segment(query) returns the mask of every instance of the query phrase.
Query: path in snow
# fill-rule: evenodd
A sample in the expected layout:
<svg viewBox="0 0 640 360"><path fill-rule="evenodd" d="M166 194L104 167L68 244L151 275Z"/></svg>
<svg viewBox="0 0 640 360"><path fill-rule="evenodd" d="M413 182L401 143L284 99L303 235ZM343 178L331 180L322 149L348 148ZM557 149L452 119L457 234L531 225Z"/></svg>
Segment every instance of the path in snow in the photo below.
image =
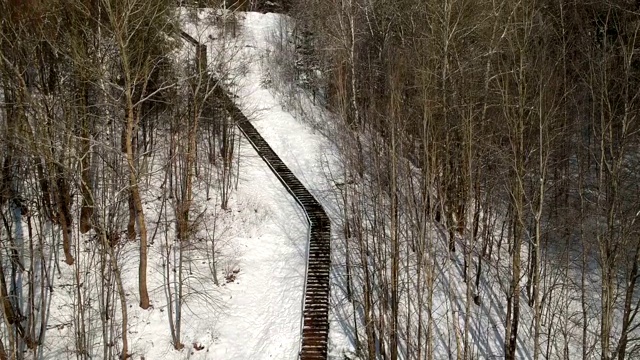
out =
<svg viewBox="0 0 640 360"><path fill-rule="evenodd" d="M263 212L260 226L254 230L253 236L237 239L239 275L236 282L227 284L228 290L224 295L225 311L216 326L216 333L220 335L212 348L214 359L295 359L299 348L299 336L304 277L307 231L306 220L298 206L247 142L242 140L241 153L243 161L238 197L251 201L257 213Z"/></svg>
<svg viewBox="0 0 640 360"><path fill-rule="evenodd" d="M339 207L337 203L338 192L334 184L329 180L330 174L339 180L342 175L337 157L338 150L326 137L282 108L279 101L268 87L263 86L266 75L270 69L263 67L269 62L264 59L272 47L270 40L281 28L282 15L275 14L245 13L242 29L243 56L249 65L247 71L240 77L233 91L237 96L238 104L245 114L251 114L250 119L255 127L289 168L322 205L331 219L332 225L332 238L336 239L341 225ZM330 313L329 358L341 358L341 351L352 347L349 337L344 334L345 328L334 312ZM333 291L330 305L335 307L337 302ZM320 115L323 109L310 109ZM336 283L332 282L331 287L335 287ZM333 262L339 266L338 262Z"/></svg>
<svg viewBox="0 0 640 360"><path fill-rule="evenodd" d="M302 212L292 198L247 143L243 140L240 188L236 193L238 200L247 199L257 202L256 206L266 212L266 218L254 237L237 240L241 251L239 284L229 284L229 292L225 301L227 310L215 328L219 337L212 347L215 359L297 359L300 343L300 328L304 275L306 264L307 224ZM335 190L327 180L325 164L335 151L329 141L283 109L269 89L262 87L264 77L263 60L269 48L269 37L279 28L281 15L275 14L245 13L235 47L241 49L232 63L234 85L232 89L239 107L283 161L329 213L336 211L333 197L326 194L335 194ZM198 29L192 24L185 27L185 31L208 46L209 60L216 57L214 40L217 36L215 29ZM339 327L331 324L332 331Z"/></svg>

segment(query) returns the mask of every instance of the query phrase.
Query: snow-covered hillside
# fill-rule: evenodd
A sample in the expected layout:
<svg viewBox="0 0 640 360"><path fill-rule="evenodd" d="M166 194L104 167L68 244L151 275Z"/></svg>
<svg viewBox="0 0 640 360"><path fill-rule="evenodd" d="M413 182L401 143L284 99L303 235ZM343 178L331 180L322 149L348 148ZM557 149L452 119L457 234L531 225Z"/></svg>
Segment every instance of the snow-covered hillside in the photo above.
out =
<svg viewBox="0 0 640 360"><path fill-rule="evenodd" d="M183 349L175 350L171 341L168 322L168 306L166 290L166 255L174 240L163 238L172 234L172 224L150 221L149 232L157 234L149 251L149 285L152 308L144 311L137 306L137 243L125 243L118 255L129 305L128 314L129 352L134 359L296 359L299 352L308 226L301 209L245 140L240 138L238 147L239 163L237 189L233 191L227 210L220 210L218 187L205 190L203 181L197 181L196 207L203 211L201 238L215 238L215 250L207 241L205 246L196 245L188 250L186 272L182 281L185 286L181 321ZM330 208L333 187L326 179L327 165L335 166L335 150L324 137L310 129L281 108L269 90L263 87L263 64L268 38L278 25L279 15L251 13L237 15L236 37L213 22L222 15L213 11L203 10L195 17L184 12L183 30L207 46L211 71L217 74L225 74L237 96L239 104L262 134L305 185ZM73 300L75 288L72 269L62 267L60 279L55 281L51 316L44 359L67 357L74 347ZM149 220L162 218L162 204L159 196L163 183L163 159L159 158L154 175L145 187L145 206ZM194 52L190 44L185 42L177 56L184 60L191 60ZM95 266L94 257L89 253L77 257L88 267ZM217 260L218 286L212 281L211 256ZM97 274L86 274L85 283L96 283ZM87 289L87 297L93 296L98 289ZM343 347L343 341L333 348ZM101 354L95 353L94 358L101 358ZM116 311L116 319L122 319Z"/></svg>
<svg viewBox="0 0 640 360"><path fill-rule="evenodd" d="M229 90L237 96L238 105L250 118L253 124L285 163L323 205L329 214L334 216L333 224L339 224L335 183L329 182L331 172L338 177L341 172L338 161L337 149L329 140L296 117L283 109L277 97L267 83L268 62L267 57L271 47L270 39L279 28L283 16L276 14L244 13L239 16L241 20L237 47L242 49L235 59L236 65L231 66L234 82ZM276 289L272 295L265 295L267 303L255 306L273 318L285 318L300 323L301 313L302 280L306 261L303 257L306 243L306 222L298 216L291 216L290 212L278 210L274 213L286 227L288 237L297 239L298 257L295 262L285 260L290 264L296 263L298 267L288 266L291 275L283 278L277 277L271 281L289 289L285 295ZM299 333L293 335L276 323L254 323L257 328L263 327L270 330L272 338L261 336L249 336L245 339L259 338L265 344L280 342L279 337L294 335L294 343L299 342ZM350 347L337 323L330 326L332 339L330 346L334 351L335 356L339 356L342 350ZM195 26L187 31L194 37L206 44L214 52L217 47L214 38L204 25L202 30ZM297 307L278 307L276 302L270 304L267 299L280 293L283 304L296 303ZM280 198L271 198L273 209L281 209L275 205L283 199L287 199L286 206L296 206L288 195L280 193ZM295 358L298 349L296 344L294 353L286 349L274 354L273 358ZM244 358L259 359L272 357L260 351L246 352ZM237 331L232 322L220 330L222 338L227 330L234 335ZM256 291L251 297L256 301L261 301L264 290L257 288L246 291ZM262 190L263 179L250 177L253 181L246 186L258 186ZM265 333L256 329L246 329L245 334L260 334ZM262 249L253 250L267 257L274 256ZM255 263L254 265L271 273L263 264ZM333 226L334 233L340 227ZM201 20L207 20L205 14Z"/></svg>
<svg viewBox="0 0 640 360"><path fill-rule="evenodd" d="M113 241L114 254L101 254L96 234L73 232L75 266L65 266L57 256L61 241L59 229L48 223L38 235L51 239L52 246L41 251L51 258L43 272L51 275L51 310L46 314L48 326L40 352L27 356L35 359L108 358L101 341L108 338L113 357L120 353L122 327L128 335L129 355L133 359L295 360L299 355L308 227L303 211L245 139L235 129L233 184L228 184L229 200L226 207L221 206L221 176L204 150L198 152L201 162L194 175L193 242L183 245L177 242L173 195L166 195L168 164L178 157L169 150L176 137L159 127L153 156L140 155L146 175L141 183L147 226L150 234L148 284L152 307L143 311L138 305L139 242L124 240L124 234ZM386 326L366 319L389 320L388 310L395 306L399 333L405 337L397 343L400 359L422 358L447 359L466 352L469 359L495 359L504 357L508 294L512 270L504 214L476 212L492 230L476 227L473 242L449 232L433 214L407 214L401 201L422 201L417 194L430 188L406 179L407 189L394 211L374 213L374 206L392 208L383 190L373 195L365 184L373 170L346 179L344 166L348 157L340 146L343 126L333 113L311 101L307 93L295 84L278 84L278 49L274 39L285 44L291 19L283 15L180 8L181 29L207 47L208 70L234 98L238 106L282 160L320 202L332 220L332 255L329 359L363 359L364 338L371 335L374 351L389 345ZM573 319L586 303L594 313L599 305L597 285L582 285L582 295L569 280L580 275L547 267L540 287L543 294L562 293L543 299L546 322L540 324L540 343L559 358L579 358L581 330L594 340L597 325ZM527 302L525 269L520 282L518 349L516 359L533 359L533 309ZM392 266L391 252L400 261L396 287L399 301L378 288L368 289L369 309L364 302L365 269L375 285L385 286ZM395 226L421 221L396 249L386 252L391 245L387 220ZM176 63L191 67L196 49L187 41L175 40L180 44L172 55ZM382 135L366 129L355 135L364 152L386 151L372 145ZM116 213L124 214L126 181L105 202L113 201ZM114 278L105 275L117 267L122 275L124 300L118 296ZM410 175L421 171L414 162L400 158L401 174ZM345 224L348 211L352 227L356 220L365 235L357 238ZM175 349L170 328L178 326L183 349ZM15 216L15 223L24 224L15 233L32 231L26 217ZM491 239L491 249L487 255L481 238ZM181 311L179 324L169 324L176 311ZM592 277L598 285L597 271L583 271ZM450 251L449 234L458 250ZM384 217L390 213L400 214L392 221ZM567 255L565 261L586 261ZM297 106L289 106L293 91ZM345 201L348 192L357 200ZM181 310L176 310L176 301L181 302ZM123 322L122 303L127 314ZM532 256L523 249L522 257Z"/></svg>
<svg viewBox="0 0 640 360"><path fill-rule="evenodd" d="M182 280L186 285L182 318L182 339L185 349L174 350L169 332L167 296L163 285L166 278L164 256L171 241L162 238L165 227L161 228L150 252L149 288L153 307L149 311L136 307L137 285L136 269L138 258L135 243L125 245L119 256L125 277L124 285L130 300L128 330L132 358L159 359L221 359L225 360L296 359L299 349L306 245L308 228L302 211L246 141L239 139L239 180L227 210L220 210L218 188L211 188L209 199L204 196L205 190L200 182L196 203L207 214L202 223L216 240L215 256L218 262L218 285L211 279L210 260L204 255L208 249L196 247L189 252L189 274ZM334 245L329 353L331 359L342 359L346 354L355 355L354 318L361 333L362 314L356 313L346 297L343 250L344 242L338 185L343 184L341 158L334 142L307 121L282 108L280 95L270 87L272 39L281 29L283 17L277 14L243 13L233 15L232 26L219 26L226 21L221 13L211 10L183 10L183 29L196 40L207 45L210 70L225 77L225 86L236 95L237 103L274 150L323 205L332 219ZM463 300L465 290L460 273L461 259L449 256L443 241L441 255L445 262L438 265L437 293L433 294L436 327L439 334L435 350L436 358L445 358L451 353L453 336L452 322L464 327ZM73 290L73 274L64 269L56 288L67 289L67 297L63 291L54 293L52 314L45 358L66 356L73 347L71 334L73 327L71 298ZM470 316L480 355L489 357L500 352L502 330L499 295L492 291L489 301ZM156 197L147 196L148 219L157 218L161 205ZM193 47L185 41L179 56L186 60L194 55ZM157 193L163 182L160 176L148 184L148 194ZM321 119L330 119L323 109L311 106L305 110ZM457 314L458 319L449 319L450 313ZM497 285L493 283L486 288L495 289Z"/></svg>

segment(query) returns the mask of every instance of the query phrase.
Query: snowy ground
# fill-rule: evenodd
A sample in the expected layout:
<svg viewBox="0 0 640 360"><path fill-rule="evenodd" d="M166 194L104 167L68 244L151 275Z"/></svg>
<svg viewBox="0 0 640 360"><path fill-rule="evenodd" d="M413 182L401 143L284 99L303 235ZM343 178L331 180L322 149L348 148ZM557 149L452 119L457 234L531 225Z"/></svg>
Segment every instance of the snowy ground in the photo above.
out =
<svg viewBox="0 0 640 360"><path fill-rule="evenodd" d="M229 247L233 249L239 271L236 281L229 283L219 296L221 310L210 330L214 335L205 358L220 359L295 359L299 350L301 313L306 260L305 256L308 227L302 211L246 141L242 141L239 189L233 194L235 211L254 211L258 219L247 227L247 223L233 225L243 226L245 235L229 239ZM321 134L315 134L282 109L272 94L261 86L263 77L260 59L266 49L267 37L278 23L278 15L249 13L243 15L238 37L231 42L236 50L228 51L232 76L237 87L233 89L244 112L253 120L256 127L288 166L313 193L322 200L330 189L327 184L323 166L332 150ZM200 14L199 21L186 24L185 30L199 41L208 45L210 62L220 58L215 52L218 48L219 28L209 25L213 13L205 11Z"/></svg>
<svg viewBox="0 0 640 360"><path fill-rule="evenodd" d="M295 359L299 348L300 321L306 258L305 254L307 229L306 221L301 210L248 143L243 142L241 156L244 161L237 197L253 203L257 212L262 212L261 221L252 231L251 236L234 239L234 246L239 250L237 266L240 270L236 282L228 284L222 298L224 311L215 326L218 338L211 348L213 359Z"/></svg>
<svg viewBox="0 0 640 360"><path fill-rule="evenodd" d="M251 61L248 72L238 83L234 91L238 96L238 103L245 113L251 114L252 123L274 150L291 170L318 200L332 219L332 231L334 239L338 234L340 227L337 189L331 179L340 182L342 174L335 146L324 136L309 125L282 108L281 103L275 94L265 83L269 83L266 78L268 71L268 62L265 58L270 50L270 40L280 26L281 17L277 14L246 13L244 23L243 38L247 58L259 60ZM332 297L333 306L330 316L330 333L329 354L330 358L341 358L342 351L351 347L340 321L333 310L341 308L336 297L341 292L333 290ZM336 285L334 277L331 286L335 289ZM317 108L312 110L319 113L323 110Z"/></svg>
<svg viewBox="0 0 640 360"><path fill-rule="evenodd" d="M337 220L336 188L328 179L333 176L339 178L341 173L337 159L335 146L325 137L283 109L279 101L267 85L266 55L270 49L270 39L280 25L281 16L277 14L246 13L241 15L242 19L237 47L242 49L234 61L245 66L232 67L236 75L232 91L237 97L238 104L264 138L298 178L323 205L333 220L333 231L335 237ZM342 349L350 347L338 320L332 316L330 340L330 356L340 357ZM287 284L288 278L283 277L270 280L283 288L291 288L290 298L282 299L286 303L299 303L301 294L301 279L293 278L293 282ZM300 321L300 307L294 312L268 308L269 304L264 304L266 311L271 311L273 319L280 316ZM191 35L206 42L215 37L205 31L193 29ZM278 213L281 222L294 225L294 219L304 225L303 220L290 216L284 211ZM299 232L294 235L298 240L298 246L303 246L306 239L306 232L296 225ZM290 271L304 277L305 259L297 259L298 268ZM279 359L294 359L296 354L285 350L273 357ZM270 272L267 264L258 264L260 258L256 257L255 267ZM274 333L271 339L256 335L268 343L281 340ZM245 359L270 358L255 352ZM270 324L259 324L259 327L270 329L279 328ZM262 180L255 179L257 184L263 184ZM275 250L287 253L286 248ZM227 329L231 333L236 333L236 329ZM227 331L222 328L221 337Z"/></svg>
<svg viewBox="0 0 640 360"><path fill-rule="evenodd" d="M299 342L308 227L302 211L247 142L242 140L240 146L240 178L227 211L220 210L215 194L209 200L201 196L197 199L199 208L216 209L203 223L216 227L220 286L214 285L205 260L192 259L190 273L185 280L190 292L201 295L186 298L182 338L185 348L179 351L173 349L167 319L167 304L164 287L162 231L149 254L149 286L153 309L141 310L137 305L137 246L134 242L122 248L123 270L128 295L130 350L134 359L218 359L222 360L297 359ZM270 37L280 25L280 15L248 13L239 15L237 26L224 27L227 34L220 34L220 15L203 9L197 16L184 16L183 29L197 40L207 45L211 68L223 62L231 76L231 89L237 96L237 103L274 150L323 205L333 221L333 237L338 240L340 225L339 195L334 183L343 182L335 146L312 126L283 109L278 98L268 86L267 56ZM497 271L487 281L488 301L471 315L479 352L487 357L500 352L502 328L501 293ZM450 259L444 244L443 249L439 294L434 294L439 332L443 332L436 357L448 355L448 332L450 308L464 308L452 298L463 299L466 290L460 285L461 259ZM57 295L52 306L52 330L48 332L48 359L72 357L69 351L74 347L71 327L73 308L68 301L73 295L73 274L65 272L57 284L68 292L68 297ZM342 353L351 351L353 345L349 335L353 316L340 288L340 261L337 250L334 256L330 325L330 359L342 359ZM156 219L157 209L153 194L159 182L151 180L147 220ZM221 35L227 38L225 51L220 51ZM236 276L227 283L224 277L229 272ZM531 357L525 350L521 358ZM92 261L87 254L83 259Z"/></svg>
<svg viewBox="0 0 640 360"><path fill-rule="evenodd" d="M150 235L159 230L149 251L148 283L152 308L144 311L138 307L137 277L138 251L136 242L124 243L118 255L127 296L129 349L132 359L212 359L231 360L296 359L299 351L308 226L303 212L247 142L243 138L240 143L240 176L237 189L231 196L228 210L220 210L216 189L211 189L210 199L203 195L202 183L198 181L197 206L201 210L206 210L200 236L216 238L219 287L214 284L203 246L189 250L184 282L186 292L182 324L183 350L173 350L168 322L168 304L164 284L166 276L164 255L172 240L166 241L172 225L161 225L159 215L162 178L161 164L151 164L157 172L143 188L145 193L145 209ZM184 29L196 39L208 45L210 65L226 62L237 85L234 89L244 110L274 149L317 197L323 199L330 188L325 179L324 173L327 156L332 151L320 134L315 134L281 109L272 95L261 87L261 56L269 29L277 24L277 15L246 14L235 40L228 34L225 52L219 52L220 26L210 20L221 20L211 11L202 11L196 21L194 17L185 17ZM44 359L73 358L75 324L73 299L76 295L73 268L61 265L61 275L56 278L50 323L53 328L47 332ZM87 268L96 268L97 260L89 238L78 234L79 242L76 261ZM97 272L87 272L84 277L86 297L92 299L100 291ZM100 328L97 319L95 327L87 330L92 333L91 339L99 339ZM101 344L95 343L93 358L103 358ZM99 310L92 306L91 316L100 319ZM114 315L116 324L121 317L118 309ZM235 275L231 281L224 280L227 273ZM193 54L186 45L182 54ZM119 336L113 344L118 348ZM118 296L112 296L115 304Z"/></svg>
<svg viewBox="0 0 640 360"><path fill-rule="evenodd" d="M188 270L183 281L186 291L182 324L183 350L173 350L168 322L168 304L165 292L165 253L172 241L161 228L149 253L149 288L153 307L147 311L138 308L137 275L138 255L137 242L128 243L121 248L118 258L121 263L128 305L129 351L133 359L216 359L225 360L296 359L299 350L308 225L301 209L246 141L240 141L240 176L237 190L232 193L228 210L221 210L216 189L210 189L212 198L206 198L200 181L196 201L198 209L206 210L201 237L215 237L219 285L214 283L205 248L195 247L189 251ZM189 15L185 9L183 13L183 29L198 41L207 45L210 68L216 75L229 74L227 85L237 97L237 103L274 150L323 205L332 220L333 239L339 240L341 226L338 190L335 183L344 183L337 150L333 143L311 125L283 108L275 91L269 88L269 66L270 39L280 26L281 16L276 14L243 13L229 23L218 13L208 10ZM73 358L75 322L73 300L76 296L76 281L72 268L65 267L56 281L44 359ZM343 241L334 241L329 344L330 359L342 359L344 354L352 351L353 312L342 291L340 245ZM461 259L450 259L444 244L438 291L434 296L440 341L435 355L445 357L451 348L447 341L450 337L448 317L453 307L464 308L450 298L462 299L465 289L460 285ZM501 351L502 317L497 270L488 285L490 300L471 315L480 353L488 356ZM162 178L152 178L145 187L146 213L150 234L162 226L158 216ZM86 270L96 266L95 247L89 243L89 238L78 235L79 243L76 259ZM88 272L79 280L84 283L85 301L100 292L97 272ZM193 49L186 42L181 56L193 57ZM96 334L89 339L99 339L99 324L85 331ZM319 108L306 109L320 119L325 116ZM100 318L99 310L93 305L89 315ZM92 358L102 358L100 349ZM101 344L93 343L97 350ZM114 303L119 299L112 295Z"/></svg>
<svg viewBox="0 0 640 360"><path fill-rule="evenodd" d="M225 305L230 311L221 317L217 329L219 338L212 346L212 351L221 359L295 359L299 340L300 305L305 262L306 226L300 210L259 160L253 155L244 166L242 184L236 196L259 199L270 215L261 227L269 230L259 233L264 244L256 247L250 237L238 241L246 252L240 259L243 270L239 279L241 284L232 284ZM265 139L299 179L323 205L331 218L334 243L329 344L329 359L342 359L353 350L353 311L342 290L343 282L340 233L341 221L337 183L343 183L338 151L332 142L317 129L328 124L316 124L331 116L307 100L302 107L314 120L302 119L296 110L283 109L281 99L273 88L269 55L273 51L272 38L281 28L282 16L275 14L244 13L239 15L240 20L230 70L233 80L229 89L237 96L237 103ZM507 256L485 263L479 291L483 303L466 307L467 286L463 281L463 254L449 254L446 234L436 225L432 235L436 243L434 266L438 275L433 293L435 332L434 358L449 358L455 351L455 331L463 328L468 319L473 355L478 358L499 358L503 356L506 298L510 269ZM517 358L532 358L532 312L522 295ZM560 325L552 334L547 324L543 324L542 343L549 342L558 356L567 352L571 358L579 355L579 349L570 338L579 330L567 325L571 334L568 339L553 339L562 332ZM569 316L580 311L576 304L561 300L576 296L576 292L558 297L561 301L548 305L548 311L558 314L558 322L570 322ZM190 28L189 33L215 50L217 34L201 26ZM508 254L506 246L497 252ZM245 154L255 154L247 148Z"/></svg>

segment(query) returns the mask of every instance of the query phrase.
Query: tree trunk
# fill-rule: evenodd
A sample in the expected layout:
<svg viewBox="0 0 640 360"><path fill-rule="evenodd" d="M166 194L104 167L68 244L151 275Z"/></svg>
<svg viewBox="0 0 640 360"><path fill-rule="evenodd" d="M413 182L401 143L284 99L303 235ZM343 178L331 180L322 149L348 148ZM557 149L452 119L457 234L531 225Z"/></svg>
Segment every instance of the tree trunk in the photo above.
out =
<svg viewBox="0 0 640 360"><path fill-rule="evenodd" d="M63 170L60 165L56 165L57 168L56 173L57 177L58 203L58 217L62 229L63 241L63 247L65 258L65 262L69 265L73 265L74 259L71 250L71 238L72 228L71 230L72 221L70 209L71 205L71 198L70 189Z"/></svg>
<svg viewBox="0 0 640 360"><path fill-rule="evenodd" d="M133 138L137 125L137 117L133 105L130 91L127 95L127 121L125 141L126 151L126 157L129 169L129 182L132 201L134 205L138 229L140 234L139 253L140 257L139 262L139 288L140 302L139 304L142 309L148 309L150 306L150 302L147 287L147 232L143 206L138 184L137 171L135 163L133 144Z"/></svg>

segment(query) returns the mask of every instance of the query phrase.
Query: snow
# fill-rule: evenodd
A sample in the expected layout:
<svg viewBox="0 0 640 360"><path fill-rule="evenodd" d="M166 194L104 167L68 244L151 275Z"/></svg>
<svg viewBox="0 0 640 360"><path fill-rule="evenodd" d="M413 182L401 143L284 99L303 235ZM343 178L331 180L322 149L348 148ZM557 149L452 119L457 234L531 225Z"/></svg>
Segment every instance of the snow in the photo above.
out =
<svg viewBox="0 0 640 360"><path fill-rule="evenodd" d="M248 250L253 254L242 259L257 272L246 277L263 279L263 283L247 279L248 283L255 285L243 289L246 299L238 300L232 315L224 321L220 328L221 338L231 338L243 334L227 351L219 353L225 359L265 359L271 357L277 359L296 359L298 351L302 296L305 265L304 251L307 239L306 224L300 209L296 206L271 174L261 173L251 177L255 184L272 184L281 198L274 196L268 200L272 209L277 209L278 219L289 234L290 242L277 242L270 246ZM332 219L334 236L337 228L336 188L328 179L328 173L341 174L336 155L337 149L328 139L283 109L278 98L265 84L265 77L268 72L266 55L270 50L270 38L281 24L282 16L278 14L248 13L242 14L243 19L236 45L241 51L234 60L239 66L231 66L234 81L230 91L236 95L239 107L282 160L317 199L321 202ZM339 357L341 348L350 347L346 337L342 332L339 322L332 313L330 349L336 349L332 356ZM192 27L188 32L197 39L204 39L210 49L217 47L209 41L217 36ZM258 318L262 321L247 320L241 313L253 304L258 313L268 313ZM275 256L295 260L285 267L267 260ZM255 325L256 329L237 329L237 323L244 324L248 321ZM295 208L297 216L290 216L291 209L278 202L283 198L289 199L287 206ZM239 345L247 344L245 340L249 340L248 350L241 353L233 352ZM255 173L258 164L244 167L246 175ZM278 318L287 318L284 329L277 323L268 323ZM290 252L293 240L298 251L296 259ZM247 187L239 190L238 194L254 190L248 182ZM264 295L270 289L259 286L266 282L272 284L271 293ZM295 322L297 326L295 334L287 325ZM284 346L273 344L282 342L281 337L289 337ZM268 346L272 353L264 353L260 346ZM254 345L253 339L259 339L263 343ZM267 279L275 271L280 275ZM276 307L278 301L287 306ZM227 339L220 343L227 344Z"/></svg>
<svg viewBox="0 0 640 360"><path fill-rule="evenodd" d="M246 13L240 43L244 43L242 57L250 60L248 68L236 82L233 91L238 97L238 103L244 113L251 114L252 123L291 170L322 204L332 219L333 257L329 358L341 359L344 353L353 353L353 310L345 295L342 270L344 265L340 247L344 240L340 238L341 216L337 183L343 183L338 151L333 143L317 130L317 122L302 120L282 107L280 100L266 79L271 71L268 55L272 50L271 38L282 26L282 16L275 14ZM455 351L455 332L464 329L466 284L462 282L463 272L463 254L449 254L445 234L435 226L432 235L437 244L434 265L438 274L433 295L433 312L436 335L434 354L435 358L446 358ZM482 297L491 299L477 308L474 304L470 308L470 331L477 354L489 358L502 355L504 327L503 290L499 279L509 279L508 270L494 269L485 270L489 275L482 279ZM519 336L519 358L529 358L530 329L522 326ZM307 101L302 105L307 116L323 119L331 117ZM521 319L527 324L531 315L523 301ZM403 254L401 259L412 254Z"/></svg>
<svg viewBox="0 0 640 360"><path fill-rule="evenodd" d="M337 190L334 184L329 181L331 173L339 179L342 173L337 156L337 149L326 137L287 111L283 109L278 98L269 87L263 86L266 75L269 71L266 57L271 49L271 36L279 29L282 19L281 15L275 14L245 13L243 37L246 58L255 59L250 63L249 70L233 90L237 95L240 108L246 113L251 114L252 123L283 161L323 206L332 220L332 237L336 238L340 223L337 199ZM330 333L329 356L339 358L342 350L351 346L334 311L330 312ZM332 291L332 304L336 304L339 291ZM336 288L335 275L331 283L332 288ZM321 113L322 109L313 109L312 112ZM334 309L341 309L339 305Z"/></svg>
<svg viewBox="0 0 640 360"><path fill-rule="evenodd" d="M255 208L264 213L258 228L252 230L252 237L238 238L235 245L239 249L238 265L241 270L236 282L228 284L224 295L225 311L216 325L219 337L212 349L214 359L275 359L295 358L298 350L303 282L305 265L306 221L300 209L263 162L253 151L247 143L243 142L243 155L244 162L242 179L237 195L248 200L253 199Z"/></svg>
<svg viewBox="0 0 640 360"><path fill-rule="evenodd" d="M181 339L185 346L182 350L174 350L169 329L166 277L176 281L167 264L167 249L174 246L171 220L164 215L159 200L163 191L162 163L151 163L152 177L144 187L146 216L150 235L158 232L149 251L149 270L148 279L152 308L145 311L139 308L137 286L138 246L135 241L120 246L118 257L127 298L129 351L133 359L215 359L228 360L297 359L300 341L308 227L303 211L245 139L241 138L239 146L240 168L237 189L233 191L227 211L220 209L218 188L210 188L211 198L205 196L204 182L196 179L196 208L205 214L198 237L206 240L187 250L183 282L185 290ZM331 117L324 110L306 102L304 111L315 118L314 124L283 108L276 91L271 87L269 54L272 50L271 38L282 26L283 16L275 14L245 13L237 15L237 22L225 20L224 13L206 9L190 15L191 10L182 9L183 29L198 41L207 45L209 67L214 74L221 77L244 113L289 168L321 203L332 220L333 256L329 346L329 359L338 359L353 351L354 314L344 290L341 223L340 194L335 184L344 183L338 149L329 138L320 132L318 120ZM67 357L75 348L77 282L85 284L80 291L85 299L91 300L87 315L99 319L101 310L96 304L100 293L97 251L90 237L77 235L76 262L89 271L76 280L73 268L61 265L61 275L55 276L51 312L44 353L46 360ZM452 348L452 324L464 329L464 300L466 289L461 282L462 258L449 257L444 241L434 263L439 275L433 296L436 337L435 358L446 357ZM472 309L470 327L479 353L487 357L501 353L503 328L502 291L498 280L502 271L496 267L486 271L493 274L483 281L484 296L490 300ZM101 329L97 319L93 328L85 329L93 347L92 358L102 359ZM215 254L219 284L215 284L211 269L210 238L215 238ZM194 56L193 46L186 43L175 55L186 61ZM121 323L118 295L110 293L110 301L117 306L112 315L115 323ZM114 353L118 353L121 340L116 332ZM525 340L520 348L522 357L528 357ZM525 339L528 331L523 328L520 338ZM445 239L434 231L434 238Z"/></svg>
<svg viewBox="0 0 640 360"><path fill-rule="evenodd" d="M237 190L233 190L227 211L220 209L218 188L210 188L210 198L206 198L202 179L195 179L195 207L205 215L196 238L203 240L186 249L183 284L184 289L181 338L184 348L176 351L171 342L168 318L169 307L165 283L168 275L174 284L176 274L166 270L176 264L172 217L163 212L160 199L163 192L163 157L169 142L167 134L159 134L157 155L149 166L152 176L142 187L149 238L148 285L152 308L143 311L138 305L138 243L123 241L117 255L127 299L129 353L132 359L220 359L224 360L297 359L299 353L308 232L308 224L302 210L246 140L241 138L239 146L240 166ZM279 107L275 98L260 86L260 52L264 50L266 38L261 36L277 23L277 15L246 14L235 41L230 34L221 34L220 26L212 25L211 19L220 19L220 13L202 9L196 22L194 17L184 16L184 30L198 40L208 45L208 58L212 71L218 75L228 73L245 111L274 148L316 195L326 189L320 163L325 144L320 136L312 133ZM77 284L75 268L60 263L60 274L54 277L50 324L44 347L44 360L70 357L75 350ZM111 316L118 329L122 322L117 293L105 294L100 287L100 274L97 250L92 236L74 234L76 264L92 270L79 275L84 299L91 302L86 313L93 318L93 327L85 329L90 343L90 357L103 360L99 297L107 295L115 306ZM216 238L215 248L219 285L215 285L210 265L210 238ZM174 55L189 59L195 52L186 44ZM113 335L113 355L119 355L121 339L118 330ZM223 49L220 40L223 36L226 41ZM167 251L172 262L167 265Z"/></svg>
<svg viewBox="0 0 640 360"><path fill-rule="evenodd" d="M232 194L228 210L221 210L216 188L210 199L205 198L201 181L196 201L198 208L206 213L202 238L215 237L219 286L214 283L204 245L191 249L183 283L186 291L182 328L183 350L173 350L167 317L168 305L164 284L166 275L164 254L171 243L169 226L156 221L161 209L157 199L162 190L161 170L156 173L146 188L146 213L150 235L158 226L158 232L149 254L149 287L153 308L144 311L138 307L137 281L138 251L136 242L124 245L119 255L128 299L128 328L130 351L134 359L215 359L226 360L297 359L299 351L308 228L307 221L301 209L246 140L241 139L238 187ZM236 38L226 26L223 34L219 25L224 13L202 10L192 17L183 9L183 30L207 46L210 67L217 75L226 74L225 83L237 97L237 103L253 124L289 168L322 204L332 220L332 239L340 240L341 216L337 183L344 183L337 147L315 127L283 108L278 96L268 85L270 37L281 25L282 16L275 14L243 13L239 15ZM436 339L435 358L443 358L450 355L453 323L460 329L464 328L466 287L461 281L462 259L460 254L449 255L443 237L434 229L434 237L443 243L433 263L439 275L433 296ZM482 279L482 298L487 300L478 307L471 306L470 328L479 356L495 357L502 352L504 290L500 288L500 278L507 279L506 271L493 264L483 264L488 275ZM55 277L50 324L44 358L53 359L68 357L74 347L75 275L72 268L61 265L62 274ZM353 310L344 293L341 270L345 262L340 257L339 241L334 241L329 346L329 359L338 359L353 351ZM89 268L96 267L95 248L88 238L80 237L76 260ZM96 287L99 271L95 270L80 276L87 286L82 289L88 297L102 290ZM528 358L529 329L521 326L519 358ZM328 117L321 108L305 109L319 118ZM193 50L186 44L178 56L193 57ZM93 339L99 339L99 322L91 331ZM99 319L101 311L94 305L89 312ZM531 316L523 305L523 325ZM103 359L101 349L92 358ZM112 295L113 304L118 304L118 295ZM120 318L119 309L113 315L118 322Z"/></svg>
<svg viewBox="0 0 640 360"><path fill-rule="evenodd" d="M258 214L251 226L244 226L245 235L234 237L230 242L237 251L237 265L240 271L236 282L227 284L220 296L222 311L218 314L212 331L216 340L207 343L212 359L296 359L299 346L302 295L305 269L305 252L308 229L302 211L247 144L243 142L241 180L232 208L241 209L245 218L252 209ZM338 150L330 138L321 133L322 121L331 117L324 110L303 99L303 113L316 119L307 121L297 112L284 108L270 77L273 71L269 56L274 51L271 39L282 27L283 16L276 14L243 13L239 17L237 36L225 35L229 45L222 52L218 41L221 36L219 30L206 24L205 19L222 16L206 10L201 12L199 22L185 24L185 31L208 46L210 59L229 59L225 69L229 75L226 84L237 97L237 103L265 139L299 179L322 204L332 220L333 255L329 347L329 359L342 359L344 354L353 352L354 309L346 298L344 289L341 223L340 194L335 184L344 183ZM463 253L451 254L447 249L447 236L437 224L433 224L430 236L435 244L432 263L437 275L432 293L434 330L434 358L447 358L456 351L456 333L465 328L465 321L469 321L471 352L479 358L500 358L504 350L506 294L510 275L508 256L483 262L483 274L478 291L482 300L480 306L466 306L467 286L463 281ZM517 358L532 358L531 310L522 295ZM549 305L558 311L558 322L572 321L567 314L580 312L570 300L573 293L558 297L566 302ZM541 341L550 341L553 347L566 346L571 357L578 355L580 349L565 338L566 343L547 337L545 333L553 325L543 325ZM400 316L407 316L411 303L402 303ZM411 270L407 270L402 281L414 282ZM410 298L418 294L404 292L401 297ZM495 251L506 254L507 248ZM555 334L563 330L559 324ZM203 341L196 333L193 338ZM206 327L196 321L198 328ZM556 354L564 352L558 348Z"/></svg>

